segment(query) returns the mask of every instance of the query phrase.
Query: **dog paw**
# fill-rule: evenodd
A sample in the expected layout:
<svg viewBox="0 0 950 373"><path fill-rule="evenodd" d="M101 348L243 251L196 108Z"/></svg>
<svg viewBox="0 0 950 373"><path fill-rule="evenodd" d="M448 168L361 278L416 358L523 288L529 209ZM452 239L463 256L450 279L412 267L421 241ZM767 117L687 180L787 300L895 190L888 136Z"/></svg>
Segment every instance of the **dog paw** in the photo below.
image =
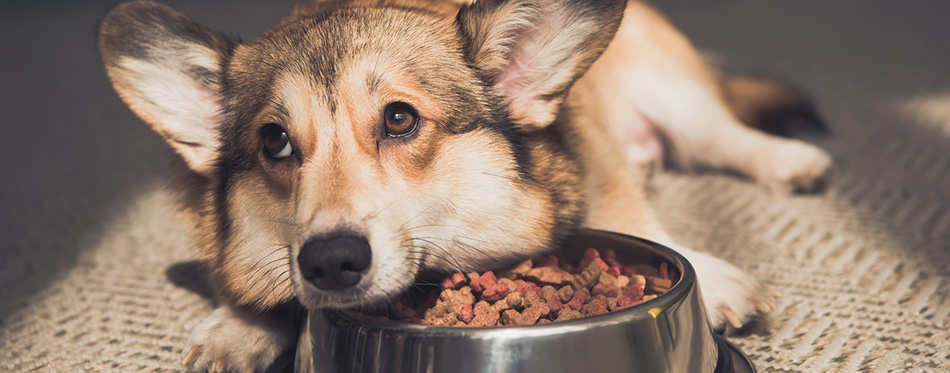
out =
<svg viewBox="0 0 950 373"><path fill-rule="evenodd" d="M698 281L710 321L715 329L722 329L727 324L737 329L741 327L754 317L768 315L775 307L775 299L779 293L767 288L756 279L734 266L720 259L708 254L687 249L678 249L692 264L696 272Z"/></svg>
<svg viewBox="0 0 950 373"><path fill-rule="evenodd" d="M274 320L270 316L239 310L226 305L218 308L193 331L181 363L188 367L190 371L205 372L262 372L276 359L281 352L293 345L295 330L286 323Z"/></svg>
<svg viewBox="0 0 950 373"><path fill-rule="evenodd" d="M832 163L832 158L827 152L813 145L796 140L787 140L779 144L775 144L757 160L757 171L755 176L758 181L774 191L783 193L802 192L813 192L821 190L827 181Z"/></svg>

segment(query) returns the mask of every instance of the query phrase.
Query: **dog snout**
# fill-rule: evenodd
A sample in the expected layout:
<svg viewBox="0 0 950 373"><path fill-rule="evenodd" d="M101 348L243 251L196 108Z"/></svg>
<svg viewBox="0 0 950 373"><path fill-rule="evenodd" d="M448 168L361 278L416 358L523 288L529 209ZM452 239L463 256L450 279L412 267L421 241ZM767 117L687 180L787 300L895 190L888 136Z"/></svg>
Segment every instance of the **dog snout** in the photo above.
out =
<svg viewBox="0 0 950 373"><path fill-rule="evenodd" d="M303 277L317 287L324 290L343 290L358 284L362 276L370 266L372 254L368 240L362 236L351 234L312 237L303 245L297 258Z"/></svg>

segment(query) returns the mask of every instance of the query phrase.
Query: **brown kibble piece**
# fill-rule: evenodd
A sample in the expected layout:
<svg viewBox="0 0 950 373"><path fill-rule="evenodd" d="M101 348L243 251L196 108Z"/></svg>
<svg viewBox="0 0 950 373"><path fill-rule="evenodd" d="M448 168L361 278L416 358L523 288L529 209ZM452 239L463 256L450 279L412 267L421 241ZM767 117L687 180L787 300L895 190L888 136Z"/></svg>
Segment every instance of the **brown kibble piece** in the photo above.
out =
<svg viewBox="0 0 950 373"><path fill-rule="evenodd" d="M645 288L646 286L646 281L645 276L641 275L635 275L631 277L632 284L633 283L638 284L640 287Z"/></svg>
<svg viewBox="0 0 950 373"><path fill-rule="evenodd" d="M574 289L570 285L566 285L564 286L558 290L558 295L560 299L563 303L565 303L569 302L572 298L574 293Z"/></svg>
<svg viewBox="0 0 950 373"><path fill-rule="evenodd" d="M533 283L522 280L515 280L516 290L514 291L526 294L534 292L540 295L541 293L541 288Z"/></svg>
<svg viewBox="0 0 950 373"><path fill-rule="evenodd" d="M534 324L541 318L543 310L539 307L530 307L521 312L511 309L504 311L501 317L501 323L504 325L527 325Z"/></svg>
<svg viewBox="0 0 950 373"><path fill-rule="evenodd" d="M507 302L506 298L504 299L498 300L491 304L491 309L500 313L508 309L514 308Z"/></svg>
<svg viewBox="0 0 950 373"><path fill-rule="evenodd" d="M542 296L533 292L525 293L523 297L522 306L523 308L527 308L544 304L546 303Z"/></svg>
<svg viewBox="0 0 950 373"><path fill-rule="evenodd" d="M620 287L617 284L617 278L605 272L602 272L599 277L598 282L591 290L592 295L604 295L607 297L616 297L620 295L621 291Z"/></svg>
<svg viewBox="0 0 950 373"><path fill-rule="evenodd" d="M497 281L497 283L506 285L509 289L509 293L511 293L516 292L517 286L516 286L514 281L510 279L506 278L502 278Z"/></svg>
<svg viewBox="0 0 950 373"><path fill-rule="evenodd" d="M621 267L619 266L610 266L610 268L605 272L615 277L617 277L621 275Z"/></svg>
<svg viewBox="0 0 950 373"><path fill-rule="evenodd" d="M546 284L561 285L569 283L574 279L574 276L558 268L546 267L542 267L540 268L534 268L528 271L524 277L527 280L538 282Z"/></svg>
<svg viewBox="0 0 950 373"><path fill-rule="evenodd" d="M509 309L501 313L500 323L503 325L521 325L516 322L520 321L521 314L517 310Z"/></svg>
<svg viewBox="0 0 950 373"><path fill-rule="evenodd" d="M603 314L609 312L608 307L608 303L605 297L601 295L591 297L591 300L588 304L584 305L581 311L586 317L593 316Z"/></svg>
<svg viewBox="0 0 950 373"><path fill-rule="evenodd" d="M467 281L467 277L461 272L456 272L448 277L442 281L441 286L442 289L457 289L464 285Z"/></svg>
<svg viewBox="0 0 950 373"><path fill-rule="evenodd" d="M580 267L585 268L595 259L600 259L600 254L597 250L592 248L588 248L583 252L583 257L580 261Z"/></svg>
<svg viewBox="0 0 950 373"><path fill-rule="evenodd" d="M626 287L630 281L630 277L623 275L621 275L617 277L617 286L622 289Z"/></svg>
<svg viewBox="0 0 950 373"><path fill-rule="evenodd" d="M522 293L515 292L507 295L505 299L506 304L511 308L521 308L523 305L523 298Z"/></svg>
<svg viewBox="0 0 950 373"><path fill-rule="evenodd" d="M607 299L608 305L608 309L612 311L616 308L617 302L619 298L619 296L615 297L608 297Z"/></svg>
<svg viewBox="0 0 950 373"><path fill-rule="evenodd" d="M499 272L499 283L503 279L507 279L512 280L524 277L524 276L533 266L532 259L527 259L509 268Z"/></svg>
<svg viewBox="0 0 950 373"><path fill-rule="evenodd" d="M642 301L643 293L643 288L641 284L634 282L627 287L624 291L623 295L618 298L616 305L614 310L623 309L639 303Z"/></svg>
<svg viewBox="0 0 950 373"><path fill-rule="evenodd" d="M576 319L582 317L582 314L578 311L570 309L565 309L560 312L555 320L556 321L564 321Z"/></svg>
<svg viewBox="0 0 950 373"><path fill-rule="evenodd" d="M600 255L595 249L589 248L585 250L584 257L580 262L580 268L586 268L592 263L598 263L601 267L601 271L606 271L609 267L600 257Z"/></svg>
<svg viewBox="0 0 950 373"><path fill-rule="evenodd" d="M488 271L481 275L475 280L471 281L470 285L474 291L481 293L490 286L497 283L496 277L492 271Z"/></svg>
<svg viewBox="0 0 950 373"><path fill-rule="evenodd" d="M583 288L588 289L594 285L599 279L599 277L603 269L600 265L601 264L591 261L580 274L576 275L572 284L576 290Z"/></svg>
<svg viewBox="0 0 950 373"><path fill-rule="evenodd" d="M524 309L521 314L521 322L517 325L524 325L533 324L537 322L542 316L547 315L549 310L546 306L542 306L530 307Z"/></svg>
<svg viewBox="0 0 950 373"><path fill-rule="evenodd" d="M598 279L598 283L600 283L606 285L616 285L617 278L614 276L606 272L601 272Z"/></svg>
<svg viewBox="0 0 950 373"><path fill-rule="evenodd" d="M646 280L647 285L645 291L653 294L664 293L669 290L672 285L672 280L653 276L644 276Z"/></svg>
<svg viewBox="0 0 950 373"><path fill-rule="evenodd" d="M442 291L435 305L424 312L424 319L433 325L451 325L455 322L448 319L453 319L457 320L459 312L467 305L475 302L475 298L468 285L458 290L447 289Z"/></svg>
<svg viewBox="0 0 950 373"><path fill-rule="evenodd" d="M486 288L482 293L482 299L491 302L497 301L506 297L509 293L509 288L505 284L495 283L486 287Z"/></svg>
<svg viewBox="0 0 950 373"><path fill-rule="evenodd" d="M546 306L548 307L548 311L544 316L555 317L559 314L559 312L568 307L556 296L555 296L547 300Z"/></svg>
<svg viewBox="0 0 950 373"><path fill-rule="evenodd" d="M460 313L459 311L458 317L459 321L464 322L462 323L469 324L474 318L474 312L472 303L467 305L466 304Z"/></svg>
<svg viewBox="0 0 950 373"><path fill-rule="evenodd" d="M468 278L469 282L470 283L477 280L480 276L480 274L476 272L470 272L465 276Z"/></svg>
<svg viewBox="0 0 950 373"><path fill-rule="evenodd" d="M540 316L547 316L550 312L550 308L547 302L542 297L542 296L532 292L525 295L523 302L523 306L526 311L530 309L536 309Z"/></svg>
<svg viewBox="0 0 950 373"><path fill-rule="evenodd" d="M475 297L472 293L470 286L463 286L457 290L449 290L451 289L444 290L440 296L440 299L445 299L450 301L457 305L472 304L475 302Z"/></svg>
<svg viewBox="0 0 950 373"><path fill-rule="evenodd" d="M588 300L590 295L589 291L585 288L580 289L575 291L573 296L571 300L567 303L567 307L573 310L578 311L582 308L583 304Z"/></svg>
<svg viewBox="0 0 950 373"><path fill-rule="evenodd" d="M598 283L591 288L591 294L595 296L598 295L602 295L608 297L616 297L620 295L620 288L613 284Z"/></svg>
<svg viewBox="0 0 950 373"><path fill-rule="evenodd" d="M473 306L474 319L467 325L472 326L494 326L499 322L500 316L499 312L492 310L488 302L484 301L480 301Z"/></svg>

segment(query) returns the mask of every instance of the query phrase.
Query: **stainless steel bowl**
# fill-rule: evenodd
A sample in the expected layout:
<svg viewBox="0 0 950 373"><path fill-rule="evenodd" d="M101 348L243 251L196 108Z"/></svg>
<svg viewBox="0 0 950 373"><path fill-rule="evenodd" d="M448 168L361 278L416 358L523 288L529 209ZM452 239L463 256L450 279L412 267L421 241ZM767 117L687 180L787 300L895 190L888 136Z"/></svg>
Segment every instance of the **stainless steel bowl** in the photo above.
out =
<svg viewBox="0 0 950 373"><path fill-rule="evenodd" d="M713 332L709 324L693 269L683 256L664 246L638 238L604 231L584 230L564 242L561 256L565 258L580 257L586 248L613 249L622 262L656 264L664 260L679 271L680 279L668 292L652 300L618 311L597 316L562 322L536 325L496 327L451 327L416 325L364 316L353 312L326 310L312 313L305 323L298 346L296 361L296 372L340 373L361 372L453 372L605 372L753 372L754 368L740 351Z"/></svg>

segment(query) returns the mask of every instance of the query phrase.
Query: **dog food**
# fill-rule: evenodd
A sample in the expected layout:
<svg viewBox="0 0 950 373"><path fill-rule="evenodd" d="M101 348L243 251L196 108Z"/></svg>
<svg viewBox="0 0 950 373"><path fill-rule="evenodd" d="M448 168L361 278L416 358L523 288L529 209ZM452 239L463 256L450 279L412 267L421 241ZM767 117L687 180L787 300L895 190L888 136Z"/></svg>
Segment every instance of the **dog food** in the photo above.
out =
<svg viewBox="0 0 950 373"><path fill-rule="evenodd" d="M599 251L591 248L586 250L578 265L560 264L557 256L549 256L535 263L529 259L505 270L480 273L454 273L444 279L436 288L397 300L387 309L375 315L401 321L428 325L459 326L492 326L541 324L597 315L626 308L654 298L668 290L673 284L677 274L664 262L657 266L639 264L627 266L621 264L612 250Z"/></svg>

